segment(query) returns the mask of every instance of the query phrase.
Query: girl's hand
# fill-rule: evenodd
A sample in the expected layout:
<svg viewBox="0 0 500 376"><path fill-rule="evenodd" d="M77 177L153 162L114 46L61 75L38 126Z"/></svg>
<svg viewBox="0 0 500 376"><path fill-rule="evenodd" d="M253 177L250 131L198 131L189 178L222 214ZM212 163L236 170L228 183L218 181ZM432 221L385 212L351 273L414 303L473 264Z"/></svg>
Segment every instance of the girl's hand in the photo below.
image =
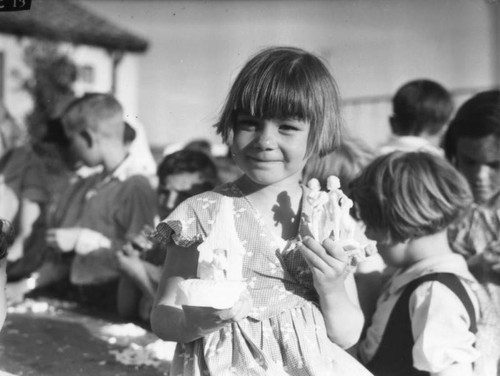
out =
<svg viewBox="0 0 500 376"><path fill-rule="evenodd" d="M185 318L186 325L189 327L195 328L202 336L210 333L230 323L239 321L248 316L249 313L253 305L252 299L247 289L240 296L239 300L236 302L234 306L228 309L217 309L210 307L204 307L190 306L186 305L182 306Z"/></svg>
<svg viewBox="0 0 500 376"><path fill-rule="evenodd" d="M302 253L312 272L315 287L319 295L327 294L334 291L335 287L344 289L344 282L348 274L346 271L348 260L348 256L338 241L334 241L329 238L325 239L322 244L310 237L305 237L299 248Z"/></svg>
<svg viewBox="0 0 500 376"><path fill-rule="evenodd" d="M329 339L343 348L348 348L354 345L359 339L363 327L364 319L359 304L353 273L350 273L348 267L349 257L339 241L335 241L329 238L324 240L322 244L307 236L303 241L300 249L313 274L314 286L319 296L319 301ZM349 325L344 324L349 321Z"/></svg>

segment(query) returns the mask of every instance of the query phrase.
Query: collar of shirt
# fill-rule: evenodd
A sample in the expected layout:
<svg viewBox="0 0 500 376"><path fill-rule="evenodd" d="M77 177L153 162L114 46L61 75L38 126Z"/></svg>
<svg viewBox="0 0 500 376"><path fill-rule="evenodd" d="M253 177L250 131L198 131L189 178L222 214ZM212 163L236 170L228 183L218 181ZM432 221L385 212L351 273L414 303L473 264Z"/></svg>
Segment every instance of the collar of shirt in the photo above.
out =
<svg viewBox="0 0 500 376"><path fill-rule="evenodd" d="M121 181L126 180L132 173L133 175L133 171L130 171L134 168L133 162L129 155L127 155L123 161L114 169L112 173L108 175L107 179L112 180L110 179L115 179Z"/></svg>
<svg viewBox="0 0 500 376"><path fill-rule="evenodd" d="M444 154L443 150L435 146L430 142L422 137L414 136L399 136L391 135L390 139L386 144L382 145L381 150L382 154L398 150L407 152L416 151L424 151L436 154L441 156L445 155Z"/></svg>
<svg viewBox="0 0 500 376"><path fill-rule="evenodd" d="M403 270L397 270L389 282L390 284L390 288L389 292L392 294L403 288L412 281L424 275L440 272L446 273L447 271L467 280L476 281L469 271L464 258L460 255L451 253L452 254L447 254L426 258L418 262L407 269Z"/></svg>
<svg viewBox="0 0 500 376"><path fill-rule="evenodd" d="M96 195L98 191L104 187L112 181L124 181L133 174L133 170L131 173L131 163L128 154L125 159L110 173L103 171L95 175L95 186L86 193L85 197L87 201Z"/></svg>

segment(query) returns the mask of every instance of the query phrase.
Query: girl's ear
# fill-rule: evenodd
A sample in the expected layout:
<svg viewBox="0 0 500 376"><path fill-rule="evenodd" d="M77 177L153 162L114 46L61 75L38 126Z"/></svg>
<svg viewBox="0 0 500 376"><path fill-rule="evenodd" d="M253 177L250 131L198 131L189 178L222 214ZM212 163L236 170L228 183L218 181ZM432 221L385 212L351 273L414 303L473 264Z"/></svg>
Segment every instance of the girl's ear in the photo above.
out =
<svg viewBox="0 0 500 376"><path fill-rule="evenodd" d="M92 136L89 131L85 130L81 131L80 134L81 136L87 144L89 148L92 148L93 144L93 140Z"/></svg>

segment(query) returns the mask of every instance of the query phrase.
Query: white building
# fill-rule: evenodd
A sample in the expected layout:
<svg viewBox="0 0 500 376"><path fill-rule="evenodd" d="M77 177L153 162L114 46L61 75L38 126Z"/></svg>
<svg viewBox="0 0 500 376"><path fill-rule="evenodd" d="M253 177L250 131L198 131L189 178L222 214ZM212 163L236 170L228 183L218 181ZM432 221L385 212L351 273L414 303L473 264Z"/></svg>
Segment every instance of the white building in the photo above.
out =
<svg viewBox="0 0 500 376"><path fill-rule="evenodd" d="M77 79L73 87L75 94L80 95L86 92L113 92L122 103L128 116L133 117L137 112L138 95L137 64L137 54L146 52L149 43L144 39L112 23L77 3L63 0L37 0L32 2L31 9L26 11L0 13L0 100L19 124L23 124L25 116L33 106L31 98L27 91L23 88L23 84L31 74L30 70L23 60L23 54L25 47L35 40L56 42L60 51L70 57L77 66Z"/></svg>

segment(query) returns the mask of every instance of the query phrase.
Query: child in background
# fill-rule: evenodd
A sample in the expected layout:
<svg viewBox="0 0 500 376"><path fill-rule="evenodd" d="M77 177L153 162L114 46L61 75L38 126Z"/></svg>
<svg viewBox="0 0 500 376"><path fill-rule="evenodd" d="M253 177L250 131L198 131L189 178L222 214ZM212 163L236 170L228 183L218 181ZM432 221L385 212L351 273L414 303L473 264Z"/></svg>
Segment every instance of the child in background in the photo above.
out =
<svg viewBox="0 0 500 376"><path fill-rule="evenodd" d="M369 374L357 361L343 350L357 342L363 325L363 319L352 274L345 272L347 257L339 243L328 238L321 244L313 239L304 219L312 211L305 198L309 189L300 185L302 171L309 155L330 153L339 141L341 124L338 93L334 79L319 58L300 49L277 47L263 50L247 62L233 83L216 130L230 146L236 162L245 174L234 182L225 184L210 192L195 196L180 204L168 218L157 226L157 239L167 246L167 255L151 319L153 330L161 339L178 342L171 371L175 375L363 375ZM240 265L228 265L224 272L243 276L247 288L231 308L181 306L176 303L176 293L180 282L197 277L198 257L212 239L232 239L232 248L213 248L214 258L233 252L241 252Z"/></svg>
<svg viewBox="0 0 500 376"><path fill-rule="evenodd" d="M392 134L391 138L384 144L380 146L380 153L385 154L396 150L407 151L426 151L442 155L443 151L440 147L441 139L453 111L453 101L448 91L442 86L434 81L422 79L409 82L399 88L392 100L393 106L393 114L390 118L390 123Z"/></svg>
<svg viewBox="0 0 500 376"><path fill-rule="evenodd" d="M367 236L376 241L378 250L387 265L397 268L380 295L371 324L359 347L360 358L375 375L459 375L464 376L473 375L473 365L480 355L474 346L479 307L475 293L477 282L467 269L467 265L462 256L453 253L447 242L447 228L472 201L471 193L462 176L442 158L425 152L395 152L376 158L352 183L351 196L356 205L360 219L365 223Z"/></svg>
<svg viewBox="0 0 500 376"><path fill-rule="evenodd" d="M117 287L119 277L117 253L128 239L140 233L144 225L153 226L156 209L154 192L147 178L142 175L130 175L127 163L127 150L124 137L125 127L122 107L113 96L106 94L88 94L71 103L62 116L64 129L71 142L72 149L84 164L89 167L103 166L103 171L80 180L69 188L64 195L71 201L64 214L72 218L66 220L61 217L57 222L60 227L48 229L46 239L48 246L61 253L76 253L71 259L70 281L78 286L92 304L109 304L108 308L116 306ZM75 208L75 213L69 215L70 208Z"/></svg>
<svg viewBox="0 0 500 376"><path fill-rule="evenodd" d="M474 201L479 205L489 208L500 208L500 90L492 90L479 93L468 100L459 108L445 135L443 143L447 159L451 161L466 178L474 195Z"/></svg>
<svg viewBox="0 0 500 376"><path fill-rule="evenodd" d="M12 244L14 240L14 232L12 227L10 223L4 219L0 219L0 331L2 327L5 320L7 310L6 299L6 293L5 288L7 280L6 271L6 266L7 250Z"/></svg>
<svg viewBox="0 0 500 376"><path fill-rule="evenodd" d="M499 364L500 358L500 90L491 90L476 94L462 105L451 122L444 139L444 147L447 157L466 178L473 193L475 203L467 213L448 230L448 239L453 250L465 256L471 271L485 289L487 296L483 300L491 300L490 304L483 304L487 309L484 322L490 329L481 331L490 339L482 339L485 357L490 360L491 375L500 374Z"/></svg>
<svg viewBox="0 0 500 376"><path fill-rule="evenodd" d="M6 153L13 148L22 144L24 140L23 133L20 127L11 115L6 107L2 101L0 101L0 159Z"/></svg>
<svg viewBox="0 0 500 376"><path fill-rule="evenodd" d="M157 168L157 175L159 179L159 185L157 191L157 198L158 212L160 220L164 220L181 202L194 195L213 189L219 183L217 167L209 154L201 150L185 149L166 156Z"/></svg>
<svg viewBox="0 0 500 376"><path fill-rule="evenodd" d="M152 231L146 227L141 235L137 237L127 244L117 256L121 274L118 296L118 313L123 317L134 317L138 316L145 321L149 321L150 312L158 284L162 266L165 259L164 249L149 241L147 234ZM163 220L183 201L192 196L212 189L218 184L217 167L209 156L204 151L188 150L182 150L166 156L157 167L157 175L159 184L157 190L157 203L159 219Z"/></svg>
<svg viewBox="0 0 500 376"><path fill-rule="evenodd" d="M444 145L447 157L466 178L473 193L475 204L467 214L454 226L449 230L449 240L454 250L462 254L473 263L484 258L485 254L491 256L490 260L483 260L492 264L493 269L499 273L496 279L500 283L500 266L494 264L500 264L500 90L492 90L477 94L466 102L460 107L445 136ZM482 279L487 276L478 273L477 277ZM486 250L496 250L496 252L486 252Z"/></svg>
<svg viewBox="0 0 500 376"><path fill-rule="evenodd" d="M19 203L15 217L11 220L15 229L16 238L9 252L7 271L9 282L19 281L8 285L10 301L14 301L22 298L22 294L17 297L11 295L12 287L16 284L22 285L25 279L42 264L44 256L44 242L47 220L53 207L59 200L60 196L69 186L71 181L76 175L78 162L70 151L69 139L65 136L63 127L59 119L52 119L47 124L46 131L42 139L11 150L5 155L0 164L5 163L0 169L6 185L11 188L16 195L15 202Z"/></svg>

